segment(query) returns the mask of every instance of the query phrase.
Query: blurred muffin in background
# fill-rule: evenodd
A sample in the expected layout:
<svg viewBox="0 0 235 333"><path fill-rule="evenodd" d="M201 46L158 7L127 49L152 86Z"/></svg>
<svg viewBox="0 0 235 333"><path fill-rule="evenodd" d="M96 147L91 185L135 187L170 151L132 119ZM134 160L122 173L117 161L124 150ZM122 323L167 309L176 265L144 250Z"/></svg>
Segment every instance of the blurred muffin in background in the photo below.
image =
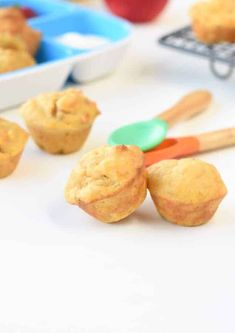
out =
<svg viewBox="0 0 235 333"><path fill-rule="evenodd" d="M15 38L17 38L23 42L27 50L31 55L35 55L39 47L42 36L40 32L35 30L27 25L27 21L22 13L19 9L12 7L6 8L0 8L0 41L5 34L11 35Z"/></svg>
<svg viewBox="0 0 235 333"><path fill-rule="evenodd" d="M206 1L200 1L195 4L191 7L190 13L192 20L192 28L198 40L204 43L210 44L222 42L235 42L235 0L208 0Z"/></svg>
<svg viewBox="0 0 235 333"><path fill-rule="evenodd" d="M33 57L27 52L23 50L12 49L8 49L0 48L0 74L5 73L24 68L31 66L35 64L35 61Z"/></svg>
<svg viewBox="0 0 235 333"><path fill-rule="evenodd" d="M22 51L26 51L27 53L27 47L24 41L19 37L12 34L8 32L5 32L0 34L0 48L5 49L17 50Z"/></svg>

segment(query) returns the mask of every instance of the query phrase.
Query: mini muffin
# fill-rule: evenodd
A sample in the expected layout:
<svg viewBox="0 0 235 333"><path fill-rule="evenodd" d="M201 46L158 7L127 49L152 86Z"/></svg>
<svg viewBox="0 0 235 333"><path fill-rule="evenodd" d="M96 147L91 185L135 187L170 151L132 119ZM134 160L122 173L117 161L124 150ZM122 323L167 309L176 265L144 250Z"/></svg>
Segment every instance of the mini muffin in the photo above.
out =
<svg viewBox="0 0 235 333"><path fill-rule="evenodd" d="M15 7L3 7L1 8L0 9L0 20L11 20L15 22L15 26L19 26L21 23L22 25L24 24L26 19L25 18L23 14L19 8Z"/></svg>
<svg viewBox="0 0 235 333"><path fill-rule="evenodd" d="M210 44L221 42L235 42L235 0L208 0L206 1L201 1L192 6L190 14L192 18L192 27L197 39L205 43Z"/></svg>
<svg viewBox="0 0 235 333"><path fill-rule="evenodd" d="M26 46L27 50L30 54L34 56L38 50L42 35L39 31L35 30L29 26L28 26L27 22L25 18L19 9L15 8L0 8L0 36L6 33L15 37L21 40Z"/></svg>
<svg viewBox="0 0 235 333"><path fill-rule="evenodd" d="M31 55L27 52L19 50L9 49L0 48L0 74L3 73L9 72L23 68L31 66L35 64L35 62Z"/></svg>
<svg viewBox="0 0 235 333"><path fill-rule="evenodd" d="M37 97L30 100L21 107L20 111L35 142L41 149L53 154L68 154L79 150L83 145L91 129L93 123L95 119L100 113L95 103L86 98L81 91L73 88L60 92L48 93L40 95Z"/></svg>
<svg viewBox="0 0 235 333"><path fill-rule="evenodd" d="M20 38L9 33L1 33L0 36L0 48L5 49L10 49L14 50L27 51L27 47L24 41Z"/></svg>
<svg viewBox="0 0 235 333"><path fill-rule="evenodd" d="M21 156L28 138L28 134L21 128L16 124L12 122L0 118L0 178L6 177L12 173L16 168Z"/></svg>
<svg viewBox="0 0 235 333"><path fill-rule="evenodd" d="M5 18L11 18L15 20L21 19L20 20L24 19L24 16L19 8L12 6L14 7L4 7L0 8L0 19Z"/></svg>
<svg viewBox="0 0 235 333"><path fill-rule="evenodd" d="M110 223L119 221L128 216L137 209L144 200L146 196L146 183L147 181L143 155L142 151L137 146L129 146L122 145L118 146L103 146L91 151L81 158L71 175L65 189L65 197L68 202L74 205L77 205L89 214L102 222Z"/></svg>
<svg viewBox="0 0 235 333"><path fill-rule="evenodd" d="M23 40L26 43L28 51L31 55L35 56L39 48L42 37L42 36L41 32L38 31L31 28L30 26L26 25L25 25L19 35Z"/></svg>
<svg viewBox="0 0 235 333"><path fill-rule="evenodd" d="M163 218L173 223L184 226L197 226L205 223L209 221L215 213L220 203L226 194L227 190L218 172L215 167L200 160L188 158L180 160L166 160L155 164L148 168L148 186L151 196L158 211Z"/></svg>

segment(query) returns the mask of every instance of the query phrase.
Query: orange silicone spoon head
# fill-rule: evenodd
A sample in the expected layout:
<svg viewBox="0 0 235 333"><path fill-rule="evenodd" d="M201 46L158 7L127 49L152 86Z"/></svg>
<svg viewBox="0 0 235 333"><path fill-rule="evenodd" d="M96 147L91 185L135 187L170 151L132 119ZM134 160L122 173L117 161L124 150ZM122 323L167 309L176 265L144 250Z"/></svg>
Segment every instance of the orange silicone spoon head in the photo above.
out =
<svg viewBox="0 0 235 333"><path fill-rule="evenodd" d="M153 149L147 152L145 152L145 166L149 166L162 160L178 158L180 157L187 156L195 154L199 152L199 142L196 137L183 137L185 138L181 138L175 139L173 138L164 140L160 145Z"/></svg>

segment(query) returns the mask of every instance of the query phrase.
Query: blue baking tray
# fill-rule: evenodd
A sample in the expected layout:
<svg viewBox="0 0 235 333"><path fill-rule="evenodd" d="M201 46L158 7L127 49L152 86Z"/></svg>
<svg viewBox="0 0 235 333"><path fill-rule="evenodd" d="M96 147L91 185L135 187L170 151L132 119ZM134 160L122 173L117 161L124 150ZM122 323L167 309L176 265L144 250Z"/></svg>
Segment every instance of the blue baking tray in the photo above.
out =
<svg viewBox="0 0 235 333"><path fill-rule="evenodd" d="M43 40L38 51L36 58L37 65L42 65L51 62L59 61L66 58L77 56L77 55L85 53L85 51L81 50L74 49L69 47L64 47L64 46L52 41L44 40Z"/></svg>
<svg viewBox="0 0 235 333"><path fill-rule="evenodd" d="M36 56L37 64L33 66L8 73L0 74L0 109L12 106L22 102L26 99L32 97L36 94L45 92L49 90L57 90L63 87L70 76L77 82L85 82L94 80L115 70L129 43L132 29L130 24L123 20L114 16L89 9L85 7L58 0L0 0L0 7L11 6L16 4L32 8L40 16L28 20L28 24L34 28L42 32L43 36L39 50ZM90 34L104 37L108 40L107 44L98 47L94 49L79 49L63 45L58 40L58 36L68 32L77 32L81 34ZM17 90L16 95L12 94L12 90Z"/></svg>
<svg viewBox="0 0 235 333"><path fill-rule="evenodd" d="M60 17L56 16L52 17L48 20L40 21L31 21L29 24L34 28L39 30L47 37L53 38L65 33L70 32L78 32L82 34L92 34L107 38L111 42L116 42L121 40L127 37L130 33L130 25L123 21L113 16L101 13L94 11L81 7L76 7L72 12L64 13L62 21Z"/></svg>

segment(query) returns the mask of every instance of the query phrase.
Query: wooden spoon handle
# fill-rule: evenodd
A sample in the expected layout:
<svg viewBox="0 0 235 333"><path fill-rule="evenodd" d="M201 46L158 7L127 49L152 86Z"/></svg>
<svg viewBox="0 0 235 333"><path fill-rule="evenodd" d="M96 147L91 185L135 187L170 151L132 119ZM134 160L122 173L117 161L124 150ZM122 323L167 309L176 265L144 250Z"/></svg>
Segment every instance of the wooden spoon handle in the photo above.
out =
<svg viewBox="0 0 235 333"><path fill-rule="evenodd" d="M224 148L235 145L235 126L234 128L230 128L213 132L209 133L207 133L196 136L199 142L199 152L202 152Z"/></svg>
<svg viewBox="0 0 235 333"><path fill-rule="evenodd" d="M156 118L161 119L166 121L170 127L179 121L184 119L188 119L202 112L206 109L207 109L211 102L212 98L212 97L211 93L205 90L199 90L189 94L184 97L175 105L169 109L154 118Z"/></svg>

